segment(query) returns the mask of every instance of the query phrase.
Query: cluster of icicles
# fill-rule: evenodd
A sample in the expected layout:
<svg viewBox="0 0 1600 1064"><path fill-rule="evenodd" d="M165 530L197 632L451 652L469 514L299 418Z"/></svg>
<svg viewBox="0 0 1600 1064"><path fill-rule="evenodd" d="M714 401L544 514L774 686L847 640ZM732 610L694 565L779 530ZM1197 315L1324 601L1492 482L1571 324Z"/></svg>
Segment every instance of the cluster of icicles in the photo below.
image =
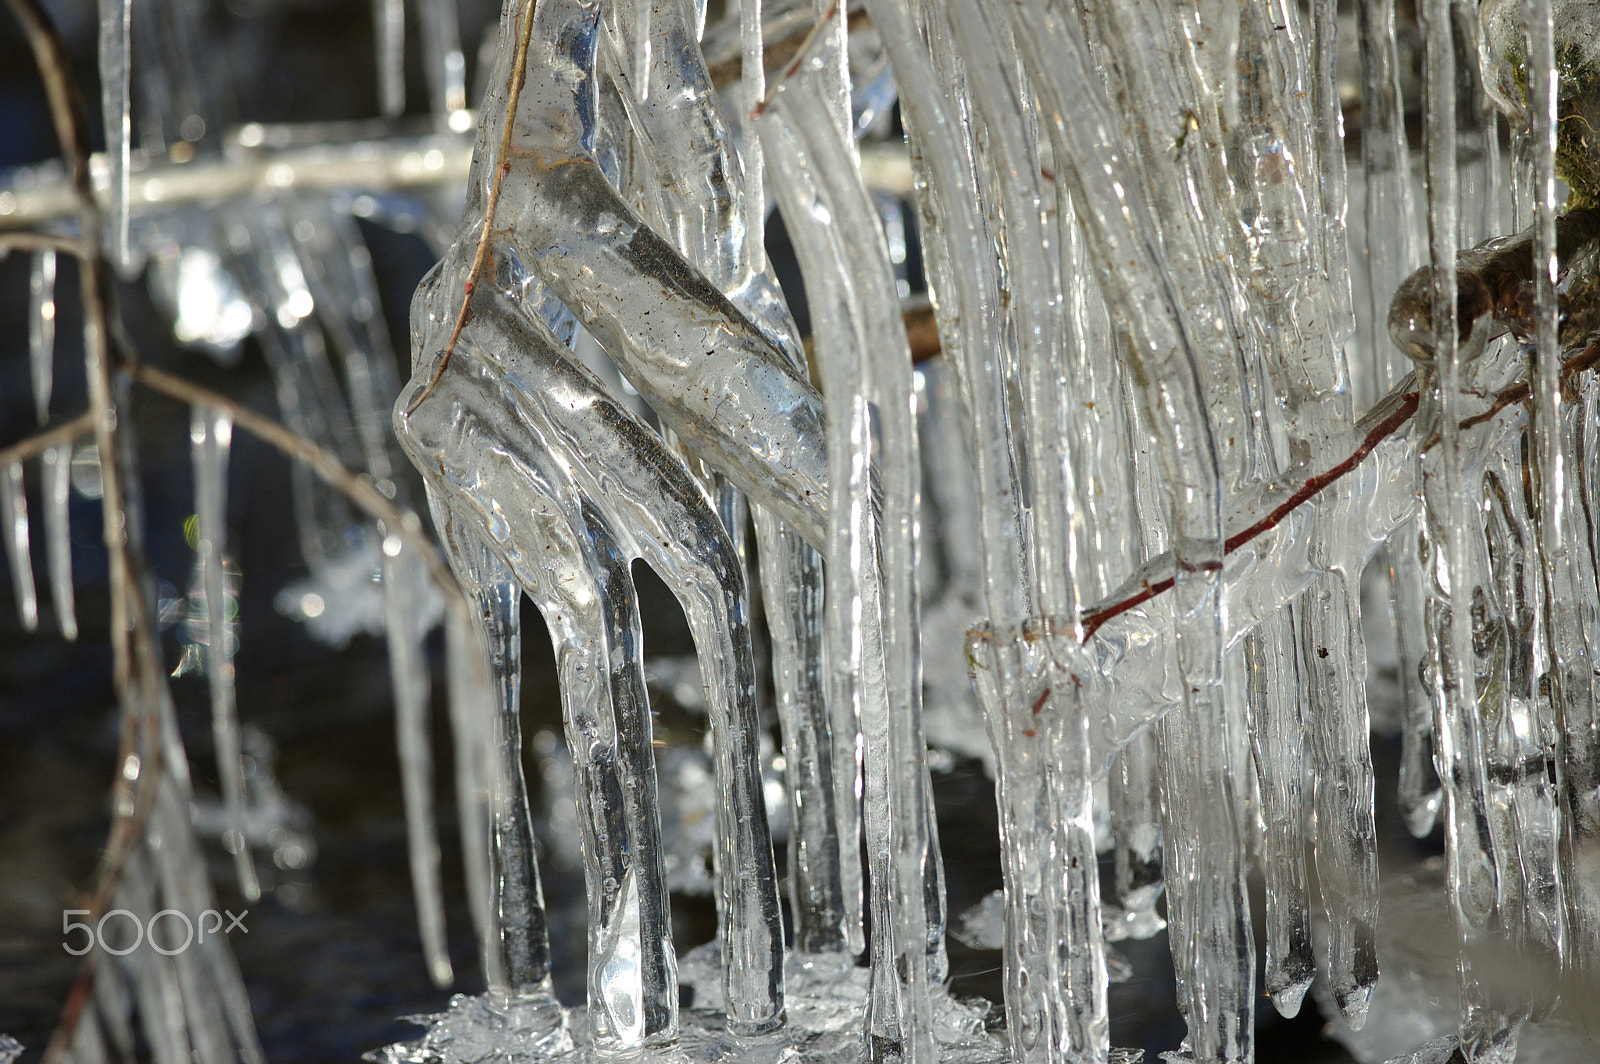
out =
<svg viewBox="0 0 1600 1064"><path fill-rule="evenodd" d="M1533 259L1477 318L1458 319L1456 255L1464 234L1501 232L1497 118L1456 88L1520 84L1479 54L1478 13L1445 0L1423 5L1430 272L1400 283L1417 265L1392 9L1361 4L1363 178L1370 331L1359 344L1349 270L1334 3L1069 3L867 0L863 10L897 90L915 175L928 283L960 413L937 432L918 432L931 377L913 370L884 225L856 165L848 9L824 3L798 55L765 83L756 4L744 5L741 90L720 110L686 5L508 0L481 123L464 225L413 303L414 377L396 405L399 436L421 471L455 572L481 605L510 708L519 589L539 606L555 643L578 790L591 905L588 1035L599 1046L668 1043L680 1033L631 562L651 564L679 594L700 651L716 752L720 999L731 1033L775 1030L827 966L868 950L860 1050L873 1059L939 1059L945 916L924 749L922 660L956 653L922 638L920 596L967 575L967 663L995 752L1005 878L1005 1004L1008 1053L1019 1061L1107 1059L1107 921L1097 879L1093 779L1109 770L1121 930L1153 931L1162 888L1192 1060L1250 1060L1257 977L1245 873L1255 862L1267 887L1265 993L1292 1015L1314 975L1305 850L1313 849L1326 938L1321 964L1344 1019L1360 1027L1377 977L1378 884L1360 589L1367 563L1385 546L1408 692L1403 804L1418 833L1442 811L1461 972L1460 1052L1470 1059L1505 1059L1526 1019L1552 1002L1478 977L1492 944L1536 967L1585 972L1600 958L1600 898L1585 868L1596 837L1595 699L1587 646L1599 602L1586 519L1594 396L1562 370L1557 289L1552 15L1547 5L1497 11L1501 60L1535 88L1511 181L1534 226L1528 238L1462 263ZM746 499L753 512L790 786L793 952L787 951L760 789L743 536ZM810 307L817 392L761 247L769 192L793 237ZM490 960L494 993L539 994L547 954L526 935ZM923 448L933 466L976 471L965 505L937 484L938 545L921 552ZM630 385L602 381L573 351L579 325ZM1419 366L1402 382L1383 329L1395 291L1394 340ZM527 875L520 823L495 853ZM1526 374L1525 403L1495 398ZM641 395L661 432L629 407Z"/></svg>
<svg viewBox="0 0 1600 1064"><path fill-rule="evenodd" d="M489 995L456 1003L419 1045L389 1047L386 1060L551 1059L589 1047L916 1061L1109 1061L1107 939L1169 932L1189 1060L1249 1061L1259 989L1292 1016L1319 969L1347 1023L1363 1024L1378 976L1378 881L1362 611L1392 604L1403 687L1400 804L1413 834L1442 825L1459 976L1459 1037L1414 1059L1510 1061L1522 1026L1600 969L1600 706L1589 640L1600 631L1600 543L1590 514L1600 386L1584 359L1596 223L1581 211L1558 217L1556 44L1583 75L1598 28L1579 3L1421 1L1426 225L1418 224L1392 0L1360 0L1343 26L1333 0L863 0L748 0L708 32L705 6L670 0L505 0L460 231L413 301L411 383L385 380L376 291L346 204L308 196L228 202L211 215L128 211L129 20L148 5L110 1L102 16L112 206L104 243L126 267L138 246L167 245L182 339L184 286L216 297L192 338L227 347L230 270L263 295L267 349L290 427L395 494L383 408L425 481L436 527L487 648L488 682L454 613L451 686L469 887ZM679 959L672 940L633 561L657 571L681 600L700 655L717 783L715 956ZM1005 882L1003 1041L944 991L946 906L924 738L964 664L993 747ZM524 593L550 629L576 779L589 907L588 1007L580 1023L556 1003L516 725ZM316 488L302 539L315 573L383 568L424 944L434 976L448 979L429 797L422 557L393 529L351 563L318 531L359 526L339 492ZM101 981L73 1052L89 1060L128 1040L133 992L158 1060L256 1058L233 963L219 946ZM201 600L224 786L235 817L242 798L225 624L222 509L231 417L201 404L194 420ZM864 184L855 141L898 94L942 358L914 365L902 314L905 258L897 206ZM116 902L137 912L209 899L184 823L181 749L163 717L168 778ZM791 810L787 934L762 789L749 586L761 580ZM44 451L44 514L57 616L71 635L68 450ZM1361 223L1348 235L1337 37L1354 30L1359 54ZM813 327L804 343L764 256L769 199L794 241ZM6 543L27 622L36 620L21 462L0 471ZM41 251L33 275L35 383L42 418L49 405L55 251ZM430 42L441 119L462 129L460 50L442 29ZM1100 898L1094 781L1108 776L1116 904ZM383 0L385 108L396 111L403 3ZM738 83L715 88L700 41L740 39ZM1265 881L1265 983L1260 988L1246 876ZM763 56L763 34L798 26L779 66ZM1510 114L1515 152L1503 161L1493 94ZM347 408L322 342L340 350ZM695 982L694 1015L680 1008L679 979ZM250 851L233 840L248 893Z"/></svg>

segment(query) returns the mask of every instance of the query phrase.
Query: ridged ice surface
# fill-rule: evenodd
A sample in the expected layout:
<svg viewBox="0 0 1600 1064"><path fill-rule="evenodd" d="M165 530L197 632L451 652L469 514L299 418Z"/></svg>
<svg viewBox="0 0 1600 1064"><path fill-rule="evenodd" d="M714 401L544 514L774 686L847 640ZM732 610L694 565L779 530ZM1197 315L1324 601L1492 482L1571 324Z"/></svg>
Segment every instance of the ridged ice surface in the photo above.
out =
<svg viewBox="0 0 1600 1064"><path fill-rule="evenodd" d="M228 115L193 68L204 36L194 4L98 3L106 220L89 239L126 272L143 260L176 340L230 364L251 334L270 368L281 422L400 507L409 502L396 447L417 467L457 597L412 514L376 521L330 478L296 466L295 527L309 575L278 600L331 641L386 633L423 954L435 981L449 980L430 726L429 633L449 596L445 658L466 888L487 992L425 1019L421 1040L376 1051L389 1064L637 1054L639 1059L1075 1064L1133 1059L1111 1046L1113 941L1167 936L1186 1039L1173 1061L1250 1062L1262 995L1286 1017L1312 999L1364 1060L1504 1062L1600 969L1599 535L1593 518L1599 424L1600 18L1581 0L1355 1L1217 0L749 0L716 8L673 0L506 0L475 116L453 0L373 0L379 111L404 112L407 50L421 58L436 127L477 133L466 196L409 208L442 255L411 302L409 381L396 374L373 261L355 219L402 209L273 177L273 187L205 204L134 202L135 155L225 157L204 130ZM107 963L71 1052L85 1061L127 1056L136 1039L159 1061L257 1059L237 972L219 946ZM113 902L139 918L211 903L187 818L188 772L150 646L128 694ZM587 893L586 1002L558 1004L518 725L525 595L552 639L572 778L570 810ZM198 402L192 411L197 561L184 665L206 671L225 812L218 822L244 893L254 896L231 656L249 628L229 617L229 408ZM929 744L981 758L994 777L1004 891L966 930L1002 953L1003 1023L949 996L948 918ZM0 460L0 525L21 626L39 626L38 540L55 624L76 635L68 496L80 472L121 512L120 479L59 438ZM679 678L707 716L705 752L658 754L634 565L643 562L677 597L696 645ZM31 415L47 429L54 415L58 250L27 244ZM1378 878L1380 788L1394 788L1405 829L1445 850L1415 881L1434 900L1431 924ZM716 940L687 952L674 940L670 888L714 895ZM776 208L806 292L803 336L765 239ZM1395 731L1398 780L1374 773L1374 726ZM143 616L117 594L119 639ZM787 888L772 851L788 834Z"/></svg>
<svg viewBox="0 0 1600 1064"><path fill-rule="evenodd" d="M1404 690L1401 803L1415 833L1444 812L1463 947L1503 931L1536 956L1563 957L1572 939L1563 852L1571 799L1516 768L1552 758L1585 650L1569 539L1570 459L1584 432L1558 361L1580 337L1555 335L1562 273L1521 268L1515 249L1462 260L1489 302L1460 304L1534 341L1533 498L1509 489L1507 448L1525 424L1483 401L1518 379L1516 358L1450 299L1456 250L1501 219L1496 116L1475 94L1489 78L1460 48L1477 23L1446 2L1423 7L1432 274L1410 275L1422 263L1392 4L1358 4L1364 119L1359 175L1342 139L1336 5L1249 0L1178 11L1137 0L1076 5L870 0L865 11L900 98L923 237L921 248L945 370L913 369L897 312L896 221L865 188L837 79L845 33L828 6L782 69L763 62L787 8L744 4L713 36L743 41L721 112L683 9L641 2L627 19L578 2L506 5L463 228L413 305L415 373L396 410L405 445L431 481L439 521L486 546L587 664L563 675L593 896L589 1024L601 1040L634 1045L687 1020L638 1025L651 851L605 856L641 827L607 805L609 772L622 772L639 656L630 585L610 557L648 559L684 601L708 673L722 815L756 831L719 835L721 1007L739 1030L808 1023L812 989L786 988L760 814L742 789L752 765L742 611L748 570L727 535L733 486L754 504L790 786L796 956L816 965L858 949L861 906L872 923L859 1050L870 1059L934 1060L944 917L921 736L972 727L972 695L929 689L958 632L993 747L1005 874L1006 1016L1013 1060L1108 1060L1106 939L1158 934L1162 893L1192 1060L1250 1060L1256 1002L1247 854L1266 880L1265 992L1291 1016L1319 970L1351 1028L1366 1021L1378 975L1378 885L1362 575L1376 555L1391 578ZM812 391L761 246L769 188L790 232L808 294ZM1510 1046L1526 1008L1488 996L1464 967L1464 1046ZM1109 772L1116 906L1099 900L1092 780ZM1539 232L1516 247L1556 251L1550 159L1530 150ZM1497 668L1493 718L1462 708L1470 661ZM574 316L611 359L598 379L567 346ZM660 432L616 395L624 381L642 397ZM1450 608L1456 586L1476 587L1471 611ZM704 982L705 953L676 976Z"/></svg>

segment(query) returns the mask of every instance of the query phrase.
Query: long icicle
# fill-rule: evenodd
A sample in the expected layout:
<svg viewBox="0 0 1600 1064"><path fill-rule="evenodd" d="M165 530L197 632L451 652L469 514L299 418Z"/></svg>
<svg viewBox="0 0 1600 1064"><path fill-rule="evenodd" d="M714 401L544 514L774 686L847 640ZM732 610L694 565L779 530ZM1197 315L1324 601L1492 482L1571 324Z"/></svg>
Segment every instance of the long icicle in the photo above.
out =
<svg viewBox="0 0 1600 1064"><path fill-rule="evenodd" d="M236 637L231 631L225 572L227 474L233 422L228 411L197 405L191 410L191 437L197 521L196 545L207 634L204 659L211 700L214 742L227 816L223 847L232 853L241 891L250 902L261 896L250 846L244 832L244 773L238 723L232 645Z"/></svg>
<svg viewBox="0 0 1600 1064"><path fill-rule="evenodd" d="M439 848L433 810L433 773L428 724L429 679L424 644L425 637L419 599L420 583L419 562L397 534L387 533L381 544L386 633L396 710L396 730L408 831L410 859L423 950L430 976L437 986L448 986L453 976L445 940Z"/></svg>
<svg viewBox="0 0 1600 1064"><path fill-rule="evenodd" d="M1571 467L1563 443L1565 435L1561 379L1560 308L1556 286L1560 271L1556 237L1559 80L1551 0L1526 0L1528 111L1535 184L1534 283L1535 341L1528 370L1532 417L1531 461L1538 568L1543 577L1545 650L1550 684L1535 694L1536 743L1547 747L1546 735L1568 737L1574 753L1558 761L1566 815L1565 840L1569 856L1579 852L1581 800L1573 801L1573 782L1586 790L1595 768L1586 756L1592 749L1583 739L1595 719L1594 652L1584 639L1580 581L1576 579L1567 508L1569 478L1585 476L1585 471ZM1579 970L1592 970L1600 956L1595 937L1594 889L1568 857L1554 879L1538 878L1544 908L1551 909L1547 943L1562 961ZM1568 937L1565 889L1571 884L1575 935ZM1524 868L1538 867L1525 857Z"/></svg>
<svg viewBox="0 0 1600 1064"><path fill-rule="evenodd" d="M36 588L33 577L30 544L30 528L24 484L24 472L22 462L10 462L0 473L0 531L11 570L16 606L24 629L30 632L36 629L38 621Z"/></svg>
<svg viewBox="0 0 1600 1064"><path fill-rule="evenodd" d="M78 633L72 567L69 510L71 483L71 446L48 448L41 456L43 511L48 569L54 608L63 638L75 642Z"/></svg>
<svg viewBox="0 0 1600 1064"><path fill-rule="evenodd" d="M30 277L29 342L32 386L38 424L42 427L48 423L50 400L53 387L53 366L55 343L57 306L55 298L57 267L57 252L51 248L37 253L32 258Z"/></svg>
<svg viewBox="0 0 1600 1064"><path fill-rule="evenodd" d="M806 118L817 120L815 82L807 79L782 86L760 127L773 166L773 190L793 231L815 324L815 349L824 389L838 397L828 410L831 537L827 554L827 620L831 689L829 700L835 707L854 706L863 740L864 819L870 874L872 972L866 1014L867 1059L932 1060L932 1025L912 1026L896 969L901 959L920 957L921 949L909 950L900 919L892 847L889 729L882 629L871 622L880 619L882 580L873 525L870 431L864 341L859 295L850 288L851 272L843 267L835 232L801 222L809 214L833 221L829 191L822 183L824 163L808 145ZM822 150L838 152L840 147L823 141Z"/></svg>
<svg viewBox="0 0 1600 1064"><path fill-rule="evenodd" d="M404 0L373 0L377 57L379 108L382 114L389 118L398 117L405 109L405 13Z"/></svg>
<svg viewBox="0 0 1600 1064"><path fill-rule="evenodd" d="M1430 582L1428 601L1436 707L1436 747L1445 787L1447 882L1458 939L1459 1038L1468 1061L1499 1052L1515 1040L1519 1023L1492 1004L1470 958L1493 917L1500 870L1489 835L1482 727L1478 714L1471 609L1479 571L1472 554L1472 531L1460 420L1467 365L1481 352L1485 334L1480 326L1463 343L1458 315L1456 129L1456 69L1450 0L1429 0L1421 10L1425 41L1425 143L1429 197L1428 224L1432 273L1431 336L1423 428L1436 430L1438 443L1420 456L1426 528L1424 566Z"/></svg>

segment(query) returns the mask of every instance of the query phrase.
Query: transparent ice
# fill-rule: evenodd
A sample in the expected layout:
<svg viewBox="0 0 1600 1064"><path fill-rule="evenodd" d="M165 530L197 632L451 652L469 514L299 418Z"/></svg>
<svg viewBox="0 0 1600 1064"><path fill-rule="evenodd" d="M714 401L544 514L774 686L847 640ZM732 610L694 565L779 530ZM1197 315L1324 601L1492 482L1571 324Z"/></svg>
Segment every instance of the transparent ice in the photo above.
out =
<svg viewBox="0 0 1600 1064"><path fill-rule="evenodd" d="M405 207L306 179L320 130L246 133L270 188L165 204L134 180L184 151L234 166L205 131L231 120L194 59L203 34L190 4L105 0L99 5L107 215L88 236L129 276L143 265L180 341L228 362L253 332L269 360L284 425L394 504L408 503L399 451L421 472L442 562L408 510L381 519L310 462L297 467L297 529L310 576L278 599L335 643L362 629L387 633L423 952L434 980L448 982L424 639L443 615L466 882L488 993L454 999L419 1041L376 1050L382 1061L546 1060L624 1050L648 1059L1110 1062L1112 941L1168 935L1187 1040L1171 1060L1252 1061L1258 988L1287 1017L1313 997L1362 1060L1500 1062L1583 1037L1550 1014L1600 972L1600 723L1592 646L1600 630L1600 539L1594 529L1600 253L1600 18L1581 0L1421 0L1413 5L1325 0L867 0L863 1L505 0L481 106L470 114L454 3L374 0L380 111L404 112L407 17L416 18L438 148L374 134L346 159L410 151L445 190ZM587 1007L557 1003L518 715L525 595L549 631L559 672L575 842L588 893ZM237 975L220 943L205 953L107 963L71 1053L107 1060L142 1038L158 1061L257 1057ZM131 747L117 792L133 830L112 901L136 914L209 903L187 815L189 784L162 670L147 662L127 680ZM223 803L212 819L252 897L252 798L233 701L227 557L228 408L193 404L198 566L191 641L210 688ZM997 1032L949 992L943 869L928 745L980 756L995 778L1005 893L957 923L1004 952L1004 1024ZM704 694L707 754L654 750L650 690L667 664L647 660L632 565L644 561L683 606L697 654L671 671ZM120 515L123 435L101 419L95 462L64 440L37 453L51 612L68 639L77 630L67 534L68 485L90 474ZM1378 788L1392 786L1411 834L1443 829L1445 859L1406 887L1442 894L1448 971L1429 970L1378 869ZM359 217L407 218L441 253L410 306L410 381L397 380ZM0 461L0 519L22 624L38 625L26 460ZM28 327L35 414L51 418L58 250L31 251ZM1393 624L1400 779L1375 777L1366 632ZM671 890L714 893L717 941L690 952L672 940ZM766 251L774 209L794 244L811 327L803 337ZM755 587L772 649L776 754L758 695ZM787 830L788 917L772 851ZM1343 120L1359 104L1360 146L1346 150ZM1265 887L1259 945L1248 884ZM882 133L897 104L903 147Z"/></svg>

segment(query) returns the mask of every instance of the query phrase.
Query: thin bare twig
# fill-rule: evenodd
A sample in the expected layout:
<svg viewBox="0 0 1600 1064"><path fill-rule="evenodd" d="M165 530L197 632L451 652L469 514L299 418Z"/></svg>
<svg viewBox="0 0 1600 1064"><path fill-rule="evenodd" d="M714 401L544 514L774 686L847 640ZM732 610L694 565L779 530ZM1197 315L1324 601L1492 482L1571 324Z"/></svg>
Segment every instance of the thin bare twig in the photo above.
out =
<svg viewBox="0 0 1600 1064"><path fill-rule="evenodd" d="M534 0L524 0L522 19L516 47L497 162L491 181L481 233L469 274L463 286L462 302L450 336L429 381L407 408L407 413L412 413L437 385L448 365L463 330L470 319L472 296L491 254L493 225L505 176L509 173L515 114L526 73L527 56L533 27L535 8Z"/></svg>
<svg viewBox="0 0 1600 1064"><path fill-rule="evenodd" d="M89 410L69 421L43 432L34 435L0 450L0 467L16 462L28 460L52 448L67 445L93 431L96 415Z"/></svg>
<svg viewBox="0 0 1600 1064"><path fill-rule="evenodd" d="M1298 508L1356 469L1382 441L1392 435L1416 415L1421 395L1413 386L1413 378L1409 377L1373 411L1384 411L1350 454L1323 472L1308 478L1296 491L1269 512L1225 540L1224 555L1231 554L1278 525ZM1174 577L1166 577L1156 581L1146 581L1139 590L1106 605L1094 608L1083 615L1084 643L1109 621L1149 601L1174 586ZM1461 421L1459 427L1464 430L1486 423L1509 407L1528 400L1531 391L1525 382L1501 390L1487 409ZM1563 386L1576 374L1600 364L1600 341L1563 363L1561 379ZM1434 441L1430 438L1419 445L1424 449Z"/></svg>
<svg viewBox="0 0 1600 1064"><path fill-rule="evenodd" d="M0 255L12 250L33 251L54 251L82 258L86 253L86 246L82 240L75 237L29 231L0 232Z"/></svg>
<svg viewBox="0 0 1600 1064"><path fill-rule="evenodd" d="M89 143L83 105L62 40L36 0L6 0L33 52L77 202L80 297L84 313L84 347L92 426L102 465L102 512L109 573L114 686L123 711L117 774L113 784L114 817L107 847L97 869L93 908L104 910L156 801L162 772L159 701L165 677L155 648L153 620L137 591L137 531L127 527L118 433L118 412L110 376L110 278L99 244L102 223L89 172ZM93 986L97 966L92 952L79 972L46 1051L46 1062L59 1061L68 1053Z"/></svg>

